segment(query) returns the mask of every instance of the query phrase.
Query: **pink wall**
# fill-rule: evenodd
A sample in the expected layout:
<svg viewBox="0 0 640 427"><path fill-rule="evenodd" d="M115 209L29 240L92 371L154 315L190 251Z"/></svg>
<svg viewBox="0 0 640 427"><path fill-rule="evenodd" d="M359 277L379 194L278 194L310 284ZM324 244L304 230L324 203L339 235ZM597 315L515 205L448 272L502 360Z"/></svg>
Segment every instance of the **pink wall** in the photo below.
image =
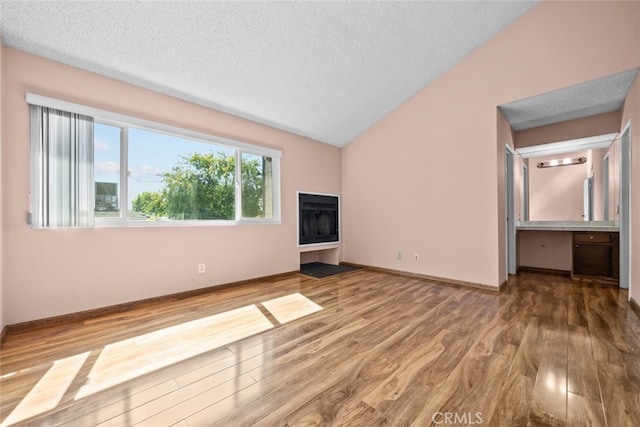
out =
<svg viewBox="0 0 640 427"><path fill-rule="evenodd" d="M622 111L617 111L563 122L546 126L515 132L515 144L516 148L522 148L536 145L581 138L598 135L618 132Z"/></svg>
<svg viewBox="0 0 640 427"><path fill-rule="evenodd" d="M631 121L631 156L632 160L631 207L631 262L630 287L629 296L640 304L640 262L637 261L640 257L640 139L640 77L637 76L628 94L624 105L620 131L624 130L628 122Z"/></svg>
<svg viewBox="0 0 640 427"><path fill-rule="evenodd" d="M567 220L578 221L583 220L583 183L588 175L588 164L584 164L549 168L537 168L536 163L557 159L563 156L553 155L531 159L529 173L530 209L530 221L539 221ZM586 150L572 153L571 157L586 157L591 154Z"/></svg>
<svg viewBox="0 0 640 427"><path fill-rule="evenodd" d="M346 261L495 286L500 284L504 276L504 211L500 199L504 193L504 185L500 178L502 152L497 154L496 106L637 67L640 63L640 2L542 2L415 95L343 149L343 186L345 242L343 256ZM420 264L406 259L399 261L394 257L397 250L422 255Z"/></svg>
<svg viewBox="0 0 640 427"><path fill-rule="evenodd" d="M296 246L296 190L303 190L339 194L341 190L341 154L339 149L298 136L31 55L5 47L3 51L4 81L4 142L3 175L11 180L4 193L4 241L8 250L5 254L5 322L10 324L246 279L297 270L299 266L299 252ZM28 109L25 99L26 91L185 128L283 150L281 165L282 225L62 229L31 229L26 223L26 213L29 207L29 134ZM206 274L197 274L197 263L206 263Z"/></svg>
<svg viewBox="0 0 640 427"><path fill-rule="evenodd" d="M5 322L4 297L4 259L3 218L3 182L4 184L2 163L3 155L3 122L2 107L4 102L3 93L3 56L4 48L2 44L2 40L0 37L0 332L6 324Z"/></svg>

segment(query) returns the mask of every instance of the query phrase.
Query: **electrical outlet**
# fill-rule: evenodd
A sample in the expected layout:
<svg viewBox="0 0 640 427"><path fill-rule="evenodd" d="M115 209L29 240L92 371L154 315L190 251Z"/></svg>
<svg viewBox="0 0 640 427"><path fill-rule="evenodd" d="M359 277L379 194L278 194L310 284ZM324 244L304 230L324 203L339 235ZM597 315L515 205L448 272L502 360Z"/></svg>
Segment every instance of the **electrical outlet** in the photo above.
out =
<svg viewBox="0 0 640 427"><path fill-rule="evenodd" d="M402 252L398 251L396 256L397 260L402 260Z"/></svg>
<svg viewBox="0 0 640 427"><path fill-rule="evenodd" d="M415 263L419 262L419 256L418 254L414 254L414 257L413 258Z"/></svg>
<svg viewBox="0 0 640 427"><path fill-rule="evenodd" d="M198 273L201 274L206 272L206 268L205 264L201 263L203 264L198 264Z"/></svg>

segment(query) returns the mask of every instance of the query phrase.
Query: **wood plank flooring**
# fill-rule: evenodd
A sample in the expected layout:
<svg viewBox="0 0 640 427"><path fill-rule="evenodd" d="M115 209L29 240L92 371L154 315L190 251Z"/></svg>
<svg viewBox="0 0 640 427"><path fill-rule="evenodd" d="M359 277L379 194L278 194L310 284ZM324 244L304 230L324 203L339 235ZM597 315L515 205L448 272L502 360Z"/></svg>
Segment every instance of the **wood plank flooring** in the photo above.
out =
<svg viewBox="0 0 640 427"><path fill-rule="evenodd" d="M3 425L92 426L242 426L375 425L602 426L640 426L640 318L630 309L625 291L549 275L526 273L511 278L503 293L498 293L364 270L319 280L298 274L215 291L207 294L58 327L9 335L0 354L0 419ZM248 305L258 328L253 332L248 321L241 328L241 339L220 340L220 346L191 348L202 336L219 334L205 328L207 317L215 324L223 313L236 313ZM82 392L114 347L120 350L110 359L106 387L98 387L89 394ZM187 331L174 341L157 339L158 331ZM136 374L118 377L117 367L134 366ZM140 359L158 364L153 368L135 366ZM202 329L190 327L204 321Z"/></svg>

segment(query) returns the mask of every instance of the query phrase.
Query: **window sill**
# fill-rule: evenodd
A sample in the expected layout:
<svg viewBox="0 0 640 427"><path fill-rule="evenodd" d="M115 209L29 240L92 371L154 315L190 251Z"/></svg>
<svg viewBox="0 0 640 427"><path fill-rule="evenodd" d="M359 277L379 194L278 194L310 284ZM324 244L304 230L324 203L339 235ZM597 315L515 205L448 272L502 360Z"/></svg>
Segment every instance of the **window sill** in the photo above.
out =
<svg viewBox="0 0 640 427"><path fill-rule="evenodd" d="M232 226L257 225L280 225L281 221L276 219L262 220L243 219L238 221L232 220L205 220L199 221L195 220L191 221L124 221L120 220L108 221L96 221L94 228L139 228L156 227L160 228L169 227L209 227Z"/></svg>

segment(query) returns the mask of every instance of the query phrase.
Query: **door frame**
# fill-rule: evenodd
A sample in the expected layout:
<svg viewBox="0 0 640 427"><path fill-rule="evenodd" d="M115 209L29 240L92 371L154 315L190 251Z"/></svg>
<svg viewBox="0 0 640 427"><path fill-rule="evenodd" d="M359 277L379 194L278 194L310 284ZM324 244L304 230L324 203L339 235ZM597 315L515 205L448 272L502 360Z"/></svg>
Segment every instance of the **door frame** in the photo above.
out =
<svg viewBox="0 0 640 427"><path fill-rule="evenodd" d="M631 266L630 262L631 258L631 167L632 144L631 137L631 121L628 121L620 135L620 190L619 249L620 265L619 280L620 288L625 289L629 289L631 285Z"/></svg>
<svg viewBox="0 0 640 427"><path fill-rule="evenodd" d="M522 196L523 200L522 211L522 221L529 221L529 201L530 203L529 196L529 168L527 164L523 162L522 177Z"/></svg>
<svg viewBox="0 0 640 427"><path fill-rule="evenodd" d="M506 221L507 267L507 275L514 275L517 273L516 264L516 248L515 213L514 170L515 160L514 162L515 150L506 144L505 159L505 183Z"/></svg>
<svg viewBox="0 0 640 427"><path fill-rule="evenodd" d="M603 183L603 208L604 206L603 220L609 221L611 217L610 202L610 166L611 168L610 160L610 156L608 152L603 158L603 169L602 173Z"/></svg>

